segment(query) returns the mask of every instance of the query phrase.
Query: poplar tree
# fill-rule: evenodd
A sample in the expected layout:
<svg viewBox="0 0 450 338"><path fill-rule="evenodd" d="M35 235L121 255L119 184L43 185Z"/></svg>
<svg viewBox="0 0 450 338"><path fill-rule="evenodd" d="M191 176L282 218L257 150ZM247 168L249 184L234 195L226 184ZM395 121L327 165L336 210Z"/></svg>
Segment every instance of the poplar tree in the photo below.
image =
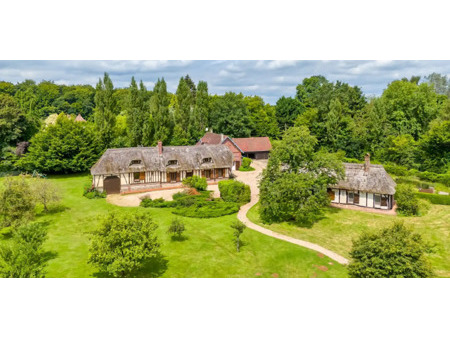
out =
<svg viewBox="0 0 450 338"><path fill-rule="evenodd" d="M100 142L104 148L108 148L111 144L114 138L114 130L117 112L117 104L116 99L113 95L114 91L114 87L109 75L105 71L103 82L100 78L96 87L95 102L96 107L95 110L94 118L96 129L99 135Z"/></svg>
<svg viewBox="0 0 450 338"><path fill-rule="evenodd" d="M209 126L209 118L210 102L210 98L208 92L208 87L207 82L203 81L199 81L196 94L196 98L194 110L192 117L193 117L193 121L191 124L191 136L193 140L197 141L205 133L205 129Z"/></svg>
<svg viewBox="0 0 450 338"><path fill-rule="evenodd" d="M144 131L147 125L150 121L150 130L152 130L152 119L148 110L146 97L147 95L147 91L142 81L140 83L139 90L135 80L132 76L131 84L128 91L127 114L127 124L130 141L132 146L144 145L145 141L144 136ZM151 131L149 135L145 137L151 138Z"/></svg>
<svg viewBox="0 0 450 338"><path fill-rule="evenodd" d="M152 97L150 101L150 111L153 118L154 132L153 144L159 141L166 142L170 139L172 130L172 121L171 117L169 113L169 97L167 91L167 86L163 77L160 81L160 78L155 85Z"/></svg>
<svg viewBox="0 0 450 338"><path fill-rule="evenodd" d="M193 114L193 106L194 100L193 95L189 86L183 77L181 78L176 92L177 106L174 110L174 133L172 143L178 145L189 143L190 137L190 132L191 127L190 125L194 120L191 115Z"/></svg>

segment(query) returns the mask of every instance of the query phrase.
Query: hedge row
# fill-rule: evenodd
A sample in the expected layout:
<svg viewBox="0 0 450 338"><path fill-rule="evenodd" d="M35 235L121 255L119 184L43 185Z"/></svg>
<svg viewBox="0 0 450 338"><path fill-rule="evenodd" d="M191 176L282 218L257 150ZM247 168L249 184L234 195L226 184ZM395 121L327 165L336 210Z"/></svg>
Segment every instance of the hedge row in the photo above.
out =
<svg viewBox="0 0 450 338"><path fill-rule="evenodd" d="M444 205L450 205L450 195L443 195L435 194L423 193L417 192L419 193L416 193L419 198L421 198L425 199L429 201L433 204Z"/></svg>
<svg viewBox="0 0 450 338"><path fill-rule="evenodd" d="M441 183L447 186L450 186L450 174L439 174L427 171L423 172L413 169L408 169L405 167L392 164L384 164L384 167L388 173L398 176L414 176L418 177L423 180L432 182L436 182Z"/></svg>

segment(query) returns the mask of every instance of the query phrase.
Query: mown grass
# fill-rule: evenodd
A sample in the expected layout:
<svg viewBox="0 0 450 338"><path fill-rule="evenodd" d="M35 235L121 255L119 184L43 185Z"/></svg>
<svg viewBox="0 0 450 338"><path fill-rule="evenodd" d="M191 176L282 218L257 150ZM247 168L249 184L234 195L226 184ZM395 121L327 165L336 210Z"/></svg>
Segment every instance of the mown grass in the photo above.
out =
<svg viewBox="0 0 450 338"><path fill-rule="evenodd" d="M405 217L375 214L367 212L334 208L330 207L326 209L323 217L313 225L307 227L297 226L288 222L268 225L261 222L259 215L259 203L249 210L247 216L253 222L280 233L315 243L334 251L348 258L352 245L352 240L356 238L362 233L367 230L381 228L393 224L395 219L403 220L405 224L421 234L433 247L432 252L428 255L436 275L442 277L450 277L450 206L436 205L431 205L430 209L427 214L421 217Z"/></svg>
<svg viewBox="0 0 450 338"><path fill-rule="evenodd" d="M49 177L62 191L63 199L59 205L46 214L38 207L36 220L46 222L48 227L48 238L44 245L50 256L46 270L46 277L95 277L100 276L95 268L87 263L90 240L90 234L98 227L100 219L108 212L115 211L123 213L142 212L149 212L159 226L158 234L161 244L162 259L151 263L138 274L142 277L320 277L347 277L346 267L314 252L283 241L271 238L249 229L245 231L242 237L244 244L240 253L236 252L232 237L232 230L230 226L236 219L236 214L210 219L198 219L182 217L173 215L170 209L142 208L124 208L108 204L105 199L88 199L82 196L83 185L89 180L88 175L66 175ZM186 224L185 238L181 240L172 240L167 230L173 217L180 217Z"/></svg>

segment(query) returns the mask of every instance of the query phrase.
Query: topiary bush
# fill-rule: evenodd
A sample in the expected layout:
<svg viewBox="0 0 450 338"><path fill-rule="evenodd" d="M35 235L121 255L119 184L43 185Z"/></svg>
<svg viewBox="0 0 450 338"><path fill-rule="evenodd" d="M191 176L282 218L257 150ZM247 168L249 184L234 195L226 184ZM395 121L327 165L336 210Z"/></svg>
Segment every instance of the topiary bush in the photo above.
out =
<svg viewBox="0 0 450 338"><path fill-rule="evenodd" d="M223 181L220 181L218 185L220 193L221 198L226 202L233 202L241 204L241 205L250 202L251 196L250 187L244 183L234 180L227 180Z"/></svg>
<svg viewBox="0 0 450 338"><path fill-rule="evenodd" d="M395 198L397 205L397 211L401 214L405 216L413 216L419 214L419 201L416 194L416 189L412 185L404 184L398 184L396 188Z"/></svg>
<svg viewBox="0 0 450 338"><path fill-rule="evenodd" d="M199 191L205 191L207 187L207 183L206 178L194 175L194 176L183 179L182 183L187 186L191 188L194 188Z"/></svg>

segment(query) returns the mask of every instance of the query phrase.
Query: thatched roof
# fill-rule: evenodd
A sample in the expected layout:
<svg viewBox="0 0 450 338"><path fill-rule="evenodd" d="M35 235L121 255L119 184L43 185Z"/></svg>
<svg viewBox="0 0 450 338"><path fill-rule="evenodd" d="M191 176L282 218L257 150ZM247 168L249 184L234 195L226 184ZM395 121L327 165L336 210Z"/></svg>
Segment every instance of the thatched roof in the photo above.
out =
<svg viewBox="0 0 450 338"><path fill-rule="evenodd" d="M374 193L394 195L396 184L386 171L382 165L376 165L370 164L369 169L366 173L365 168L365 164L344 163L345 171L346 176L344 180L340 181L335 185L333 187L342 189L358 191L357 190Z"/></svg>
<svg viewBox="0 0 450 338"><path fill-rule="evenodd" d="M233 161L233 154L226 145L203 145L199 146L164 146L161 156L157 147L140 147L130 148L108 149L91 169L91 175L110 174L114 174L145 171L165 171L170 172L184 170L222 168L231 168ZM203 158L211 158L211 163L203 163ZM169 161L176 161L178 163L169 165Z"/></svg>

